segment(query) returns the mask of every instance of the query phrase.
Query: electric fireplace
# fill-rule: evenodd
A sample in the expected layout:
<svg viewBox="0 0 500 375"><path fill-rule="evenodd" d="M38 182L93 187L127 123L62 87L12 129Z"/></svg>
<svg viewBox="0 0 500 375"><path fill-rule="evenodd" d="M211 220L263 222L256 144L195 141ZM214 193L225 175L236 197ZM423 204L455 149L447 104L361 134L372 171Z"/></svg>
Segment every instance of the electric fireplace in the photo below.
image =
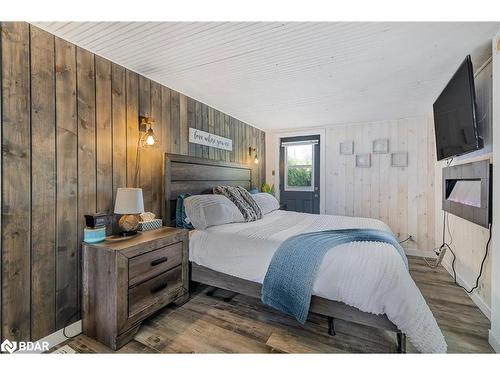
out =
<svg viewBox="0 0 500 375"><path fill-rule="evenodd" d="M475 162L443 168L443 195L442 202L443 210L487 228L491 222L491 196L492 192L491 185L492 181L491 176L492 169L489 160Z"/></svg>

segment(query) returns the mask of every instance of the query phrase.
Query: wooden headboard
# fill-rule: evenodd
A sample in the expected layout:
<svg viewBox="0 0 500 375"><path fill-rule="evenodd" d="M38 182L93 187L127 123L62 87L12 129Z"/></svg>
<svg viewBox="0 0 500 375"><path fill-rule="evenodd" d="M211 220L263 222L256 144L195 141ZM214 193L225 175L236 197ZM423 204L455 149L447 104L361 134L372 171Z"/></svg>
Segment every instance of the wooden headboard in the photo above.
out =
<svg viewBox="0 0 500 375"><path fill-rule="evenodd" d="M170 226L175 226L175 216L176 202L178 195L188 193L193 195L207 193L211 193L212 188L219 185L234 186L241 186L247 189L251 189L251 168L247 165L231 162L210 160L194 157L167 153L165 156L164 182L165 210L165 225Z"/></svg>

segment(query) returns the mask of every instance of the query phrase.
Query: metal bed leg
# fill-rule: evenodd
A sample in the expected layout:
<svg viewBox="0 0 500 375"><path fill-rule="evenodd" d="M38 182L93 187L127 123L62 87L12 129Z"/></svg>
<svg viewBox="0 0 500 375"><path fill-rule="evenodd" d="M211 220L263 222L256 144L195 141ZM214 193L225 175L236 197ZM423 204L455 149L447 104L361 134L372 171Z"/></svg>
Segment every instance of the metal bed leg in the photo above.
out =
<svg viewBox="0 0 500 375"><path fill-rule="evenodd" d="M328 331L329 335L334 336L336 335L334 324L334 318L332 317L328 317Z"/></svg>
<svg viewBox="0 0 500 375"><path fill-rule="evenodd" d="M215 292L218 289L214 287L210 287L206 292L206 296L211 297L213 297Z"/></svg>
<svg viewBox="0 0 500 375"><path fill-rule="evenodd" d="M401 353L402 354L406 353L406 336L404 333L398 332L397 335L397 345L398 343L397 349L397 353Z"/></svg>
<svg viewBox="0 0 500 375"><path fill-rule="evenodd" d="M210 287L208 291L205 292L206 296L210 297L226 302L231 302L231 301L234 297L238 295L238 293L234 292L229 296L227 297L220 297L215 295L215 294L219 288L214 287Z"/></svg>

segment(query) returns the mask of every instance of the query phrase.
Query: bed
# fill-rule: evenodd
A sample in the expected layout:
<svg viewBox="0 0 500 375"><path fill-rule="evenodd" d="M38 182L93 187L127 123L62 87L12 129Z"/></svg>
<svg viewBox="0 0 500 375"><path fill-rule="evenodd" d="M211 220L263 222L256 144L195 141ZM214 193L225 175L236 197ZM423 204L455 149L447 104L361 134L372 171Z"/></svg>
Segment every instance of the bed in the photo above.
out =
<svg viewBox="0 0 500 375"><path fill-rule="evenodd" d="M397 352L405 353L407 334L418 350L426 352L446 352L446 344L431 312L400 258L390 245L377 242L352 242L338 247L326 255L315 283L309 311L325 316L329 323L329 334L335 335L335 318L394 332L398 343ZM327 215L316 215L278 210L265 215L262 220L246 223L234 223L190 231L190 277L192 281L250 296L260 298L262 282L273 253L284 239L298 233L331 229L352 228L368 228L389 230L388 226L378 220ZM174 225L176 199L180 193L203 194L218 185L242 186L250 189L252 178L252 171L248 166L234 163L209 160L179 155L167 154L165 160L165 216L167 224Z"/></svg>

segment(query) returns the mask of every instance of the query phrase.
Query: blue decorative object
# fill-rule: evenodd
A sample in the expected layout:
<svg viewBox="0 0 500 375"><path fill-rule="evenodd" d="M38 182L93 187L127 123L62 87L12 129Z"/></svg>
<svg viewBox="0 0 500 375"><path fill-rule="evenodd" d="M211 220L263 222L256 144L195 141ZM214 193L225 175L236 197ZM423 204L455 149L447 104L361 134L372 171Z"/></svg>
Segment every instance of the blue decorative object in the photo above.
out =
<svg viewBox="0 0 500 375"><path fill-rule="evenodd" d="M371 241L387 243L394 246L408 269L408 261L402 247L391 233L372 229L345 229L343 230L331 230L300 234L285 240L275 252L268 269L262 287L262 302L281 311L294 316L300 323L304 324L308 315L313 286L320 266L325 255L332 248L346 243L360 241Z"/></svg>
<svg viewBox="0 0 500 375"><path fill-rule="evenodd" d="M177 197L176 212L176 226L181 228L190 229L194 229L193 225L187 220L186 221L187 216L185 210L184 204L184 200L188 197L192 195L189 194L181 194Z"/></svg>
<svg viewBox="0 0 500 375"><path fill-rule="evenodd" d="M249 192L251 194L258 194L259 192L260 191L256 188L252 188Z"/></svg>
<svg viewBox="0 0 500 375"><path fill-rule="evenodd" d="M106 238L106 228L107 227L104 226L97 228L87 228L89 227L84 228L84 242L91 243L96 243L104 241Z"/></svg>

